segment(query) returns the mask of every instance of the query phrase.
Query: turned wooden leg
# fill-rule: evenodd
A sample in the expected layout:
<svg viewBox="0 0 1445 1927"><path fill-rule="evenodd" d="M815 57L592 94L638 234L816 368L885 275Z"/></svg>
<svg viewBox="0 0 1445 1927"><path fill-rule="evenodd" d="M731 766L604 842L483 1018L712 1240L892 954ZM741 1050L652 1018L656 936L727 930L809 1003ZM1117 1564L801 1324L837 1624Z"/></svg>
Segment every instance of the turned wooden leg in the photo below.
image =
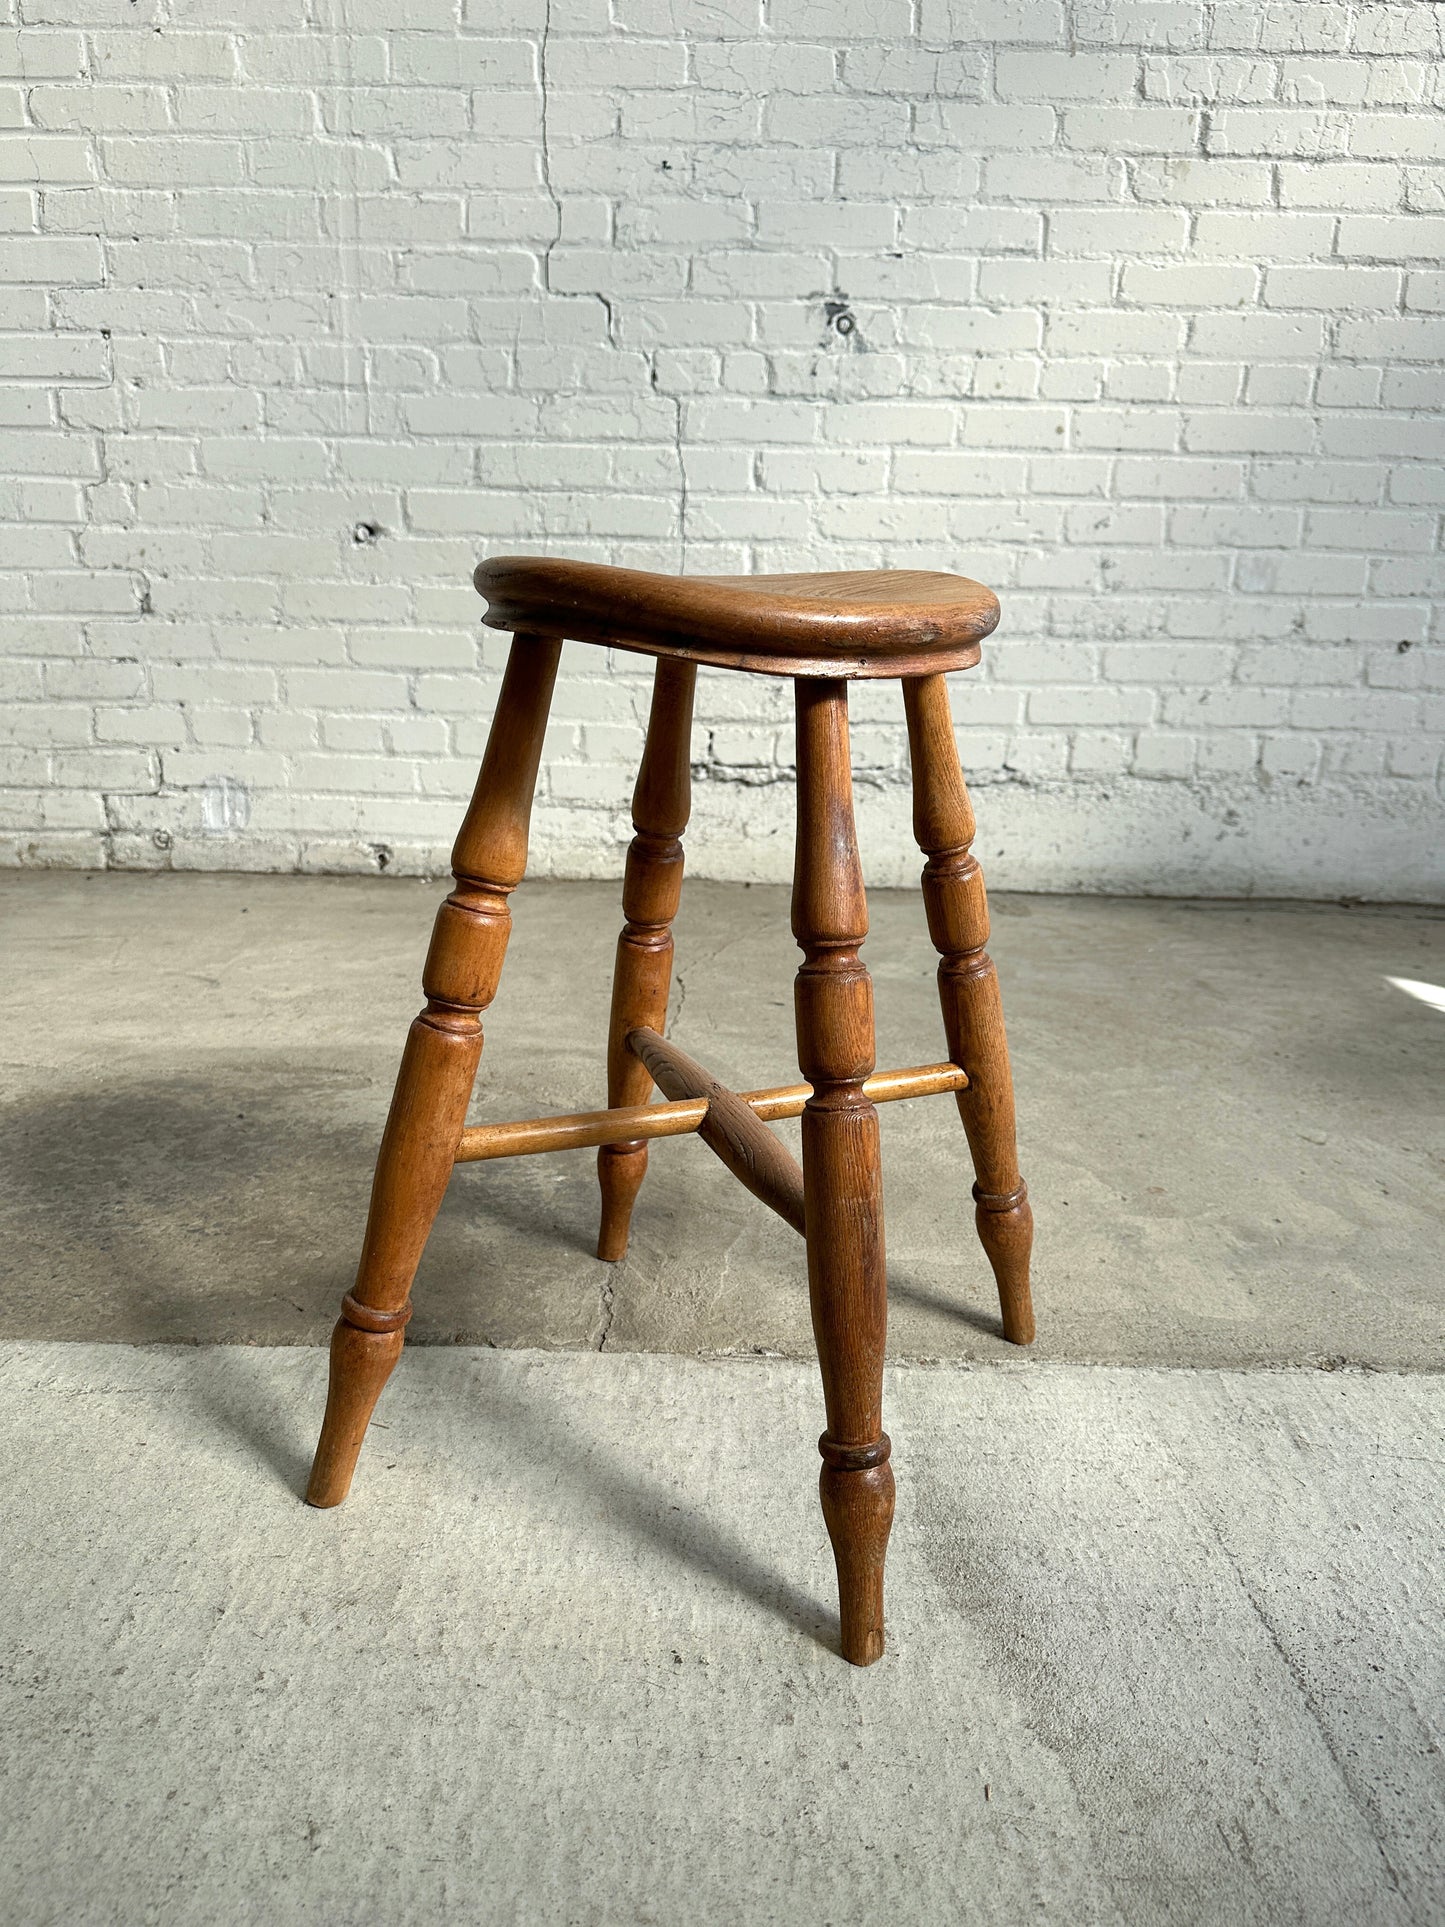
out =
<svg viewBox="0 0 1445 1927"><path fill-rule="evenodd" d="M822 1509L837 1563L843 1655L860 1667L875 1662L884 1651L883 1575L895 1500L889 1441L882 1429L882 1385L886 1329L886 1282L878 1118L861 1085L874 1067L873 987L858 951L869 927L853 816L846 681L808 678L797 681L798 825L791 927L804 955L794 990L800 1068L813 1089L802 1116L806 1236L812 1317L823 1381L827 1427L820 1440Z"/></svg>
<svg viewBox="0 0 1445 1927"><path fill-rule="evenodd" d="M939 986L949 1054L969 1074L970 1084L956 1096L975 1168L976 1225L997 1282L1005 1338L1020 1346L1032 1342L1035 1332L1029 1277L1033 1224L1027 1189L1018 1169L1013 1087L996 969L986 950L989 922L983 874L970 849L976 824L958 758L946 682L941 675L903 681L913 772L915 837L928 858L923 873L923 890L930 937L940 955Z"/></svg>
<svg viewBox="0 0 1445 1927"><path fill-rule="evenodd" d="M680 901L683 865L682 835L690 811L690 743L696 664L662 657L657 664L647 738L633 799L634 838L628 853L623 893L624 923L616 953L608 1044L608 1108L645 1104L654 1084L649 1071L627 1047L627 1034L638 1027L664 1032L673 958L671 925ZM602 1207L597 1257L616 1262L626 1255L632 1209L648 1165L646 1141L605 1145L599 1149L598 1168Z"/></svg>
<svg viewBox="0 0 1445 1927"><path fill-rule="evenodd" d="M561 643L551 638L517 635L513 644L476 789L453 852L455 888L439 910L422 980L427 1005L411 1026L379 1154L358 1276L333 1334L328 1399L306 1499L317 1507L335 1506L346 1497L372 1410L401 1352L412 1280L452 1170L483 1042L481 1016L496 994L510 927L509 896L525 872L531 805Z"/></svg>

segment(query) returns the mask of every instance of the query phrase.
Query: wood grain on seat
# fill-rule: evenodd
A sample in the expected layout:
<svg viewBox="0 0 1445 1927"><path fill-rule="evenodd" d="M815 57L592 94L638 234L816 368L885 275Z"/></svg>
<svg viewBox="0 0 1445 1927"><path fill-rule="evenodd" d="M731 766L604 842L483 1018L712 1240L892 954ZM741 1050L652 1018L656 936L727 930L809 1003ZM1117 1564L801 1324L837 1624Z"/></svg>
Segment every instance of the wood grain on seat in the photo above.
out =
<svg viewBox="0 0 1445 1927"><path fill-rule="evenodd" d="M488 605L483 621L496 629L526 631L765 673L840 678L918 676L974 666L980 659L980 643L998 624L999 606L991 590L968 578L940 572L891 571L703 577L674 577L578 561L512 556L487 560L476 569L474 583Z"/></svg>

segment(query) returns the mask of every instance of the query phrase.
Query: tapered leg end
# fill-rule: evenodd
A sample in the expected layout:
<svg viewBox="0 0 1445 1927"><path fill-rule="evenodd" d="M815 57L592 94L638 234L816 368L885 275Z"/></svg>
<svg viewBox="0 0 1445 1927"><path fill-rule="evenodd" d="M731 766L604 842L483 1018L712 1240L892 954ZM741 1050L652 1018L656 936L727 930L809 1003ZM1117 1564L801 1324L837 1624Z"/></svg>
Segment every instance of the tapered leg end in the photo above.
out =
<svg viewBox="0 0 1445 1927"><path fill-rule="evenodd" d="M842 1655L850 1663L864 1668L876 1662L884 1652L884 1568L894 1510L895 1488L891 1466L885 1461L861 1469L845 1469L826 1462L820 1476L820 1495L825 1520L834 1552L839 1592Z"/></svg>
<svg viewBox="0 0 1445 1927"><path fill-rule="evenodd" d="M601 1223L597 1251L598 1258L608 1262L618 1262L625 1258L628 1249L632 1211L647 1170L648 1148L646 1142L634 1145L605 1145L599 1148L598 1175L601 1194Z"/></svg>
<svg viewBox="0 0 1445 1927"><path fill-rule="evenodd" d="M1030 1263L1033 1234L1033 1218L1025 1186L1021 1182L1017 1191L1005 1197L993 1197L974 1186L977 1231L996 1278L1004 1336L1011 1343L1022 1346L1032 1343L1036 1332L1030 1285Z"/></svg>
<svg viewBox="0 0 1445 1927"><path fill-rule="evenodd" d="M330 1509L340 1505L348 1495L353 1475L358 1452L352 1452L350 1465L340 1464L333 1457L318 1450L305 1495L305 1504L317 1509Z"/></svg>
<svg viewBox="0 0 1445 1927"><path fill-rule="evenodd" d="M325 1509L339 1505L348 1495L364 1438L378 1398L403 1349L404 1338L402 1328L380 1331L359 1329L344 1317L337 1322L331 1341L329 1389L322 1428L305 1497L310 1506Z"/></svg>

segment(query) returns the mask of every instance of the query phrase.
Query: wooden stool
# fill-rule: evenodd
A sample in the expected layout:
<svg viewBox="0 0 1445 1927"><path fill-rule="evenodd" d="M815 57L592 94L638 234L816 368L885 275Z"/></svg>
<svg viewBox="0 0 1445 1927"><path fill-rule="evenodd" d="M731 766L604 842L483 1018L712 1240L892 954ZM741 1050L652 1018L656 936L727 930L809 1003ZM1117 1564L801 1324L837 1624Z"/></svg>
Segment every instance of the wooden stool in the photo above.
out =
<svg viewBox="0 0 1445 1927"><path fill-rule="evenodd" d="M426 1005L411 1027L379 1155L359 1272L332 1337L329 1395L307 1497L324 1508L345 1498L375 1403L401 1352L413 1275L456 1162L597 1144L602 1201L599 1258L622 1259L651 1139L696 1131L743 1183L803 1235L828 1426L821 1438L821 1503L837 1564L844 1657L867 1666L883 1652L883 1571L895 1490L881 1410L887 1305L877 1103L954 1091L975 1166L976 1227L997 1279L1005 1337L1026 1345L1035 1333L1028 1280L1033 1220L1016 1159L1012 1085L981 870L970 852L975 823L955 747L945 673L975 665L999 614L994 594L969 579L938 573L890 572L688 579L567 561L506 557L475 571L489 625L514 635L479 780L453 852L455 887L439 911L423 976ZM649 727L634 798L608 1041L608 1110L466 1128L466 1113L510 929L509 895L524 875L531 803L563 637L657 657ZM697 663L795 679L798 798L792 929L804 956L794 988L799 1064L806 1083L734 1095L663 1037L689 805L690 728ZM875 1074L872 985L858 951L869 927L853 815L847 701L849 679L901 678L913 769L915 836L926 856L922 891L938 974L949 1062ZM802 1167L767 1127L767 1120L802 1115ZM669 1102L647 1104L654 1082Z"/></svg>

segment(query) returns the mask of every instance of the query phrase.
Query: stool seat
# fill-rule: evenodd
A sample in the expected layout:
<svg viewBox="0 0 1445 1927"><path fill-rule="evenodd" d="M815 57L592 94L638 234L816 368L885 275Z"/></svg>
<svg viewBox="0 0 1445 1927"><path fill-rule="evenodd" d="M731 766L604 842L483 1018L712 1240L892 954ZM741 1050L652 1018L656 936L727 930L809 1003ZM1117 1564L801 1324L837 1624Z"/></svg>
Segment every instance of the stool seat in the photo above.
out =
<svg viewBox="0 0 1445 1927"><path fill-rule="evenodd" d="M999 622L999 605L992 591L966 577L940 572L896 570L743 576L678 577L565 559L507 556L484 561L474 573L475 586L489 604L483 619L490 627L565 638L759 673L844 679L918 676L972 667L980 661L980 643Z"/></svg>

